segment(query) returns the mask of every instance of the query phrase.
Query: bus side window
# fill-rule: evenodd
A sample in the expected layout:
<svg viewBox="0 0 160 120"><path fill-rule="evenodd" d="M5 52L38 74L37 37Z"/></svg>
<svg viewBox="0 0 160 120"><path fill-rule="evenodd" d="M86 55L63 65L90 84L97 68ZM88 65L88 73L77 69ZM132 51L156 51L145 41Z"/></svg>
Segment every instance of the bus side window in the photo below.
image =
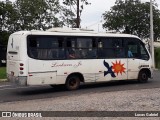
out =
<svg viewBox="0 0 160 120"><path fill-rule="evenodd" d="M57 49L57 58L59 59L63 59L67 56L65 56L64 43L64 37L58 37L58 45L56 51Z"/></svg>
<svg viewBox="0 0 160 120"><path fill-rule="evenodd" d="M75 51L73 49L69 49L67 50L68 54L68 58L71 59L75 59L76 57Z"/></svg>
<svg viewBox="0 0 160 120"><path fill-rule="evenodd" d="M37 40L35 39L31 39L29 42L29 54L28 52L29 56L31 56L33 58L37 58L38 57L37 46Z"/></svg>
<svg viewBox="0 0 160 120"><path fill-rule="evenodd" d="M130 40L127 45L127 50L128 58L139 58L139 45L137 40L135 39L131 40Z"/></svg>
<svg viewBox="0 0 160 120"><path fill-rule="evenodd" d="M97 47L96 43L96 39L94 38L92 38L92 44L91 42L92 46L89 48L88 53L89 56L87 57L92 58L97 58L97 48L95 47Z"/></svg>
<svg viewBox="0 0 160 120"><path fill-rule="evenodd" d="M125 50L123 42L123 39L121 38L114 38L113 41L112 45L113 45L114 50L115 48L115 57L118 58L125 58L126 56Z"/></svg>
<svg viewBox="0 0 160 120"><path fill-rule="evenodd" d="M142 42L140 45L140 58L144 60L149 60L149 55L146 49L144 44Z"/></svg>
<svg viewBox="0 0 160 120"><path fill-rule="evenodd" d="M102 40L98 40L98 57L101 58L105 57L104 53L105 55L104 51L105 52L103 48L103 45Z"/></svg>
<svg viewBox="0 0 160 120"><path fill-rule="evenodd" d="M67 49L66 50L66 55L68 59L73 59L77 58L76 55L77 57L75 49L76 45L75 38L67 38L66 45Z"/></svg>
<svg viewBox="0 0 160 120"><path fill-rule="evenodd" d="M110 58L114 58L115 56L115 52L113 51L115 51L113 47L112 46L112 38L106 38L108 37L104 38L99 38L98 43L98 58L107 58L105 59Z"/></svg>

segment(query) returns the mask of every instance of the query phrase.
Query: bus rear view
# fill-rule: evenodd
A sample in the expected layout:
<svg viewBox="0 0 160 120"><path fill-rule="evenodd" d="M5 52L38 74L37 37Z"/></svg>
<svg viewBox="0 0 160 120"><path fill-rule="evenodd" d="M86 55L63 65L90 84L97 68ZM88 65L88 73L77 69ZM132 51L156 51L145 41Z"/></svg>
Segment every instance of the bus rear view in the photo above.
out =
<svg viewBox="0 0 160 120"><path fill-rule="evenodd" d="M7 74L8 80L19 85L27 85L27 68L25 63L27 62L25 52L26 54L26 51L25 40L22 39L25 39L25 35L24 37L23 32L17 32L13 34L9 37L7 49Z"/></svg>

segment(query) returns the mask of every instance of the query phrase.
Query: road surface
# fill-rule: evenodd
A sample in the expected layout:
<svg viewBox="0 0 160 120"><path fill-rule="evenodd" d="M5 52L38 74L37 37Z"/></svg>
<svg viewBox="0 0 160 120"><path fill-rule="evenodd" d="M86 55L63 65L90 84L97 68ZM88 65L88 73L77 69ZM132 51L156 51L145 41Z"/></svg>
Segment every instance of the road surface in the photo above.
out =
<svg viewBox="0 0 160 120"><path fill-rule="evenodd" d="M40 86L22 87L13 85L9 83L0 83L0 103L7 102L19 101L32 100L49 98L53 98L67 96L73 96L74 94L79 95L91 93L111 92L116 91L123 91L132 90L143 89L147 89L160 88L160 71L155 71L153 76L154 78L149 80L149 82L147 83L139 83L136 81L122 81L110 82L94 84L85 85L81 85L80 89L75 91L68 91L63 88L56 89L49 86Z"/></svg>

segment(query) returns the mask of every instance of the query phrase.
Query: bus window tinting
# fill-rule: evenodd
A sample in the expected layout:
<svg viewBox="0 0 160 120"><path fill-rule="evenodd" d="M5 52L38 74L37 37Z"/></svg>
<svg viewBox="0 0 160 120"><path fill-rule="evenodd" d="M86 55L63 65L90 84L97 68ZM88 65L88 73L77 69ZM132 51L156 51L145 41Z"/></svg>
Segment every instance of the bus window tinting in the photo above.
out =
<svg viewBox="0 0 160 120"><path fill-rule="evenodd" d="M149 55L146 49L145 48L144 44L141 43L140 46L140 58L144 60L149 60Z"/></svg>
<svg viewBox="0 0 160 120"><path fill-rule="evenodd" d="M60 37L61 38L56 37L40 36L30 36L28 39L28 54L31 58L38 59L46 60L59 59L63 59L65 57L65 53L63 45L64 43L62 38Z"/></svg>
<svg viewBox="0 0 160 120"><path fill-rule="evenodd" d="M127 43L127 48L126 46L128 53L128 58L135 58L140 59L149 60L149 55L146 49L144 44L140 41L137 39L130 39L126 41ZM129 54L130 52L132 55L131 57Z"/></svg>
<svg viewBox="0 0 160 120"><path fill-rule="evenodd" d="M149 56L144 46L139 40L130 38L120 38L100 37L66 37L60 36L62 37L56 36L40 36L36 35L34 36L30 36L29 35L27 45L28 43L28 54L31 58L38 59L46 60L65 59L107 59L112 58L110 59L119 58L128 58L128 51L130 50L133 56L131 57L134 58L149 60Z"/></svg>
<svg viewBox="0 0 160 120"><path fill-rule="evenodd" d="M71 37L68 37L66 41L66 53L67 59L73 59L77 58L76 49L75 51L76 43L76 39Z"/></svg>
<svg viewBox="0 0 160 120"><path fill-rule="evenodd" d="M67 58L70 59L85 59L96 58L96 47L95 49L96 45L95 40L91 39L93 38L90 38L86 37L88 38L82 37L78 37L76 38L68 38L67 41L66 46L67 44Z"/></svg>
<svg viewBox="0 0 160 120"><path fill-rule="evenodd" d="M126 56L124 47L123 42L123 40L122 39L114 38L100 38L98 41L98 57L101 58L125 58Z"/></svg>

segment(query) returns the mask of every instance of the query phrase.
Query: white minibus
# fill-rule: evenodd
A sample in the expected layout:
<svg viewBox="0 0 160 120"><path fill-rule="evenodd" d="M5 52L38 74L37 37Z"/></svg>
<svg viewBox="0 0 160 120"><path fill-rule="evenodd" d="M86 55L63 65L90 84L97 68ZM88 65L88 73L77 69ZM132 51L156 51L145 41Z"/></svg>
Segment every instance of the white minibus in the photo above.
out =
<svg viewBox="0 0 160 120"><path fill-rule="evenodd" d="M72 28L68 29L58 28L53 28L46 31L22 31L16 32L10 35L8 43L7 54L7 74L8 80L14 83L21 85L49 85L53 86L58 85L65 85L68 90L74 90L79 88L81 82L85 83L98 82L102 82L114 80L131 80L136 79L141 82L147 82L148 78L152 78L152 60L150 55L148 51L143 43L138 36L131 35L127 34L109 33L98 33L93 31L81 29Z"/></svg>

